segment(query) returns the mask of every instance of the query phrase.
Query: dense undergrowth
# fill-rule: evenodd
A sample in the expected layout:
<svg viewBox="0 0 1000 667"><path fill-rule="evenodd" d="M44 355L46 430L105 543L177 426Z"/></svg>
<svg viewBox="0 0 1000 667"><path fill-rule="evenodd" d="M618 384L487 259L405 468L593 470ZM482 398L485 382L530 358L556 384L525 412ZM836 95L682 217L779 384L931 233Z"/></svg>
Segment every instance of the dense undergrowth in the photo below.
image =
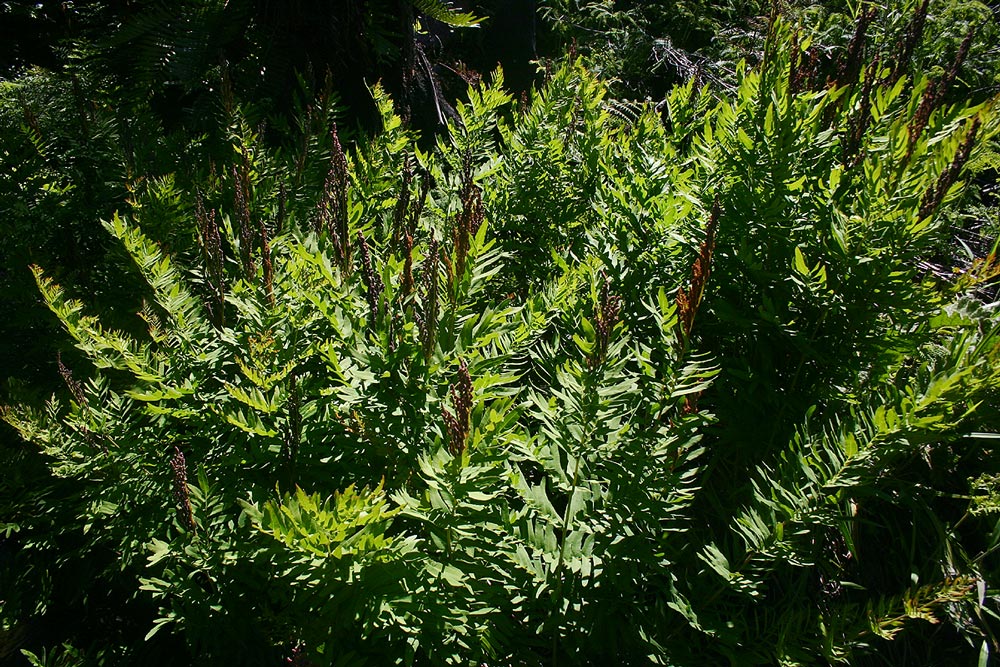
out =
<svg viewBox="0 0 1000 667"><path fill-rule="evenodd" d="M996 244L980 224L965 260L950 249L967 207L968 180L992 165L1000 122L994 100L957 98L962 61L978 48L960 40L933 74L914 65L926 3L893 33L864 8L849 42L830 54L780 17L772 18L758 65L735 64L726 86L677 85L660 105L621 102L578 60L556 65L530 99L518 103L504 89L501 73L471 89L450 132L424 151L376 86L383 131L369 141L342 142L330 97L300 107L299 143L278 148L233 104L222 101L217 134L187 142L163 138L154 118L136 115L131 131L98 124L99 106L78 106L91 142L54 147L28 114L23 129L46 168L18 181L35 207L77 207L105 218L107 269L82 284L50 265L31 268L43 300L73 343L57 361L65 387L47 402L11 401L2 414L22 437L0 508L0 653L35 622L65 628L60 639L27 655L34 664L559 665L988 664L997 651L1000 472L995 449L1000 378L1000 321L995 304ZM89 165L86 146L130 136L129 159ZM81 192L65 165L81 175L100 168L104 187ZM194 167L153 173L174 160Z"/></svg>

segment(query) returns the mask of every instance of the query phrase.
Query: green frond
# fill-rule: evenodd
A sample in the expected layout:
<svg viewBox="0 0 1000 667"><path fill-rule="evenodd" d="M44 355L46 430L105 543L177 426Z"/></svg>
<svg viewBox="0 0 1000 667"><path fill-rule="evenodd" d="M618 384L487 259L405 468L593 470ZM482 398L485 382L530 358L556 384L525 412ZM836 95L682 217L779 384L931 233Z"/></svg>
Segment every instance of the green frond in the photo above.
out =
<svg viewBox="0 0 1000 667"><path fill-rule="evenodd" d="M116 214L105 226L122 244L138 267L152 290L156 301L170 319L172 325L169 330L171 338L193 348L197 347L202 339L210 335L211 325L204 315L202 303L188 289L180 273L174 268L171 258L164 254L157 245L143 234L137 226Z"/></svg>
<svg viewBox="0 0 1000 667"><path fill-rule="evenodd" d="M940 582L912 588L901 595L884 598L868 606L867 616L870 632L885 639L893 639L913 620L920 620L934 624L940 623L939 611L941 607L970 599L975 589L976 581L968 577L959 576Z"/></svg>
<svg viewBox="0 0 1000 667"><path fill-rule="evenodd" d="M454 8L451 3L446 0L412 0L414 6L421 12L431 18L451 26L468 28L478 27L484 19L475 17L472 13L464 12Z"/></svg>
<svg viewBox="0 0 1000 667"><path fill-rule="evenodd" d="M78 300L66 298L64 290L45 275L40 267L34 266L32 268L39 289L49 309L55 314L77 345L98 368L111 368L130 371L137 380L147 382L158 382L164 380L167 358L147 344L140 344L124 333L104 330L96 317L83 315L84 304Z"/></svg>
<svg viewBox="0 0 1000 667"><path fill-rule="evenodd" d="M244 509L254 521L257 529L283 543L286 547L322 557L369 559L383 552L387 554L396 548L396 540L385 535L391 519L400 510L391 508L381 486L358 493L352 485L325 501L319 494L308 494L298 487L294 495L286 494L278 501L269 501L259 510L253 505L244 503Z"/></svg>

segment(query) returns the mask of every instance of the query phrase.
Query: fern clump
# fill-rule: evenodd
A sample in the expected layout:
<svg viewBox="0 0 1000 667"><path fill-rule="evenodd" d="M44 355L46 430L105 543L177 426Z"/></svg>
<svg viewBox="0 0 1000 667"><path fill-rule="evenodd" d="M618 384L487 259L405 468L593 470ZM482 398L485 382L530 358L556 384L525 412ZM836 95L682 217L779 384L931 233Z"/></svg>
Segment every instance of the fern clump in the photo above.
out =
<svg viewBox="0 0 1000 667"><path fill-rule="evenodd" d="M919 622L946 626L989 655L995 567L991 550L958 528L986 520L995 490L982 407L995 400L1000 356L996 309L975 298L989 272L944 281L924 265L947 231L943 213L960 204L967 167L999 129L993 105L947 104L927 78L897 77L880 61L845 61L842 78L826 83L809 68L809 43L776 20L760 67L740 66L733 94L717 97L691 83L673 90L660 113L649 104L623 115L594 76L575 63L563 63L523 112L513 112L500 76L471 92L449 136L421 152L377 88L385 133L353 150L343 148L335 125L320 148L288 159L234 124L230 161L190 197L197 251L169 253L143 226L150 208L112 217L105 227L134 261L148 289L142 336L113 330L37 267L41 295L90 365L62 369L68 391L40 410L11 405L3 417L46 453L51 473L74 488L70 530L81 536L75 559L117 554L98 579L129 579L135 600L156 605L148 641L180 639L197 660L263 664L598 664L808 664L847 663L907 641L920 648ZM310 173L326 173L319 192L300 187ZM26 515L14 530L37 530Z"/></svg>

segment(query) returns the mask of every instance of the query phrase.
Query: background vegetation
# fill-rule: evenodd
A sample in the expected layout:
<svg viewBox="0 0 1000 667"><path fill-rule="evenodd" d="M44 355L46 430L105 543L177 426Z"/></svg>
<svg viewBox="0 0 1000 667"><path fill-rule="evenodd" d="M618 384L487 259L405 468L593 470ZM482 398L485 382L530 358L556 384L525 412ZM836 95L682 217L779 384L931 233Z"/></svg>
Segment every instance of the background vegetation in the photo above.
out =
<svg viewBox="0 0 1000 667"><path fill-rule="evenodd" d="M906 6L779 6L540 1L453 6L431 1L261 3L188 1L184 3L0 3L0 23L18 31L6 44L0 84L0 328L0 363L6 375L0 489L0 663L45 665L266 664L990 665L998 651L1000 324L997 312L997 27L991 6L924 1Z"/></svg>

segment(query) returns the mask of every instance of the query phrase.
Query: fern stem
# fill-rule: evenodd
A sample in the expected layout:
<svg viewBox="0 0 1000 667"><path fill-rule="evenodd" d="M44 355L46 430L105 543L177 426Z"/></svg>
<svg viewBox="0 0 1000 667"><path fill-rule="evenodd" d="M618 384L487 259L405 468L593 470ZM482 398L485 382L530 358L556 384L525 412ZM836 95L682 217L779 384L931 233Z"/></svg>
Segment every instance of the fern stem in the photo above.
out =
<svg viewBox="0 0 1000 667"><path fill-rule="evenodd" d="M558 606L555 613L556 621L551 643L551 661L552 667L558 667L558 656L559 630L561 626L563 609L561 602L564 581L562 574L565 563L565 556L575 493L578 487L582 460L582 453L577 451L574 466L573 477L569 495L562 519L562 531L559 555L554 573L556 580L556 585L554 598ZM593 434L594 416L592 406L587 402L587 408L584 412L584 423L583 436L579 441L585 443L590 442ZM597 368L585 370L583 395L586 396L596 391L594 380L594 375L600 371L599 365Z"/></svg>
<svg viewBox="0 0 1000 667"><path fill-rule="evenodd" d="M555 599L558 606L556 612L556 622L552 638L551 647L552 656L551 661L552 667L558 667L558 652L559 630L561 626L562 608L561 601L563 585L562 572L564 566L567 541L567 534L569 530L570 516L578 483L582 456L577 456L574 468L573 479L567 505L564 511L561 542L559 556L554 573L557 579L555 594Z"/></svg>

